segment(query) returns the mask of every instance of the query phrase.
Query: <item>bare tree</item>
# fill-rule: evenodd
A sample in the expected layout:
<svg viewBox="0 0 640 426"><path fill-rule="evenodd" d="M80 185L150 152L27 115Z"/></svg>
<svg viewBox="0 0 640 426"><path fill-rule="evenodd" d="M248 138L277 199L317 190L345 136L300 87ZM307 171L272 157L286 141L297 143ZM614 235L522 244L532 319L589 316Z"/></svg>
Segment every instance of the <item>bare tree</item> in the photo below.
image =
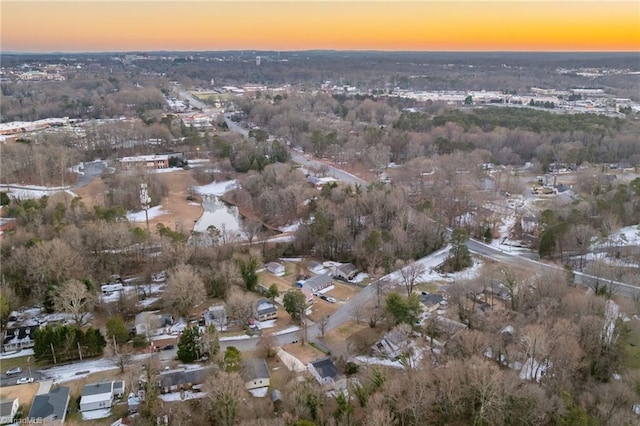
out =
<svg viewBox="0 0 640 426"><path fill-rule="evenodd" d="M177 310L181 315L186 316L191 308L205 300L206 294L204 284L198 272L191 265L180 264L168 273L165 295L165 304L172 308Z"/></svg>
<svg viewBox="0 0 640 426"><path fill-rule="evenodd" d="M222 426L231 426L235 424L239 413L239 406L246 393L243 381L238 373L219 371L204 383L204 389L207 393L209 406L209 413L212 424L216 424Z"/></svg>
<svg viewBox="0 0 640 426"><path fill-rule="evenodd" d="M425 268L423 264L418 263L414 261L406 262L400 259L396 260L396 265L399 269L399 272L406 290L408 298L413 292L417 281L425 272Z"/></svg>
<svg viewBox="0 0 640 426"><path fill-rule="evenodd" d="M71 314L74 322L79 327L84 325L86 319L90 313L95 303L95 295L90 292L84 283L78 280L73 279L65 282L59 286L54 296L54 306L60 311Z"/></svg>
<svg viewBox="0 0 640 426"><path fill-rule="evenodd" d="M325 336L325 331L328 324L329 317L328 316L324 316L318 321L318 325L320 330L321 336L323 339Z"/></svg>

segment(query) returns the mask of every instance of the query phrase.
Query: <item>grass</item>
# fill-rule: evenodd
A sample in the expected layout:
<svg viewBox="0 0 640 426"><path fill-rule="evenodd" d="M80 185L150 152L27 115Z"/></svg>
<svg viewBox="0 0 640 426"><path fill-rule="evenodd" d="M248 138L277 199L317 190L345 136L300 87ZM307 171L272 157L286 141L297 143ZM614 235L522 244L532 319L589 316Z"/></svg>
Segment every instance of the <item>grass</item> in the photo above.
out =
<svg viewBox="0 0 640 426"><path fill-rule="evenodd" d="M421 291L424 291L430 293L434 293L438 292L439 288L437 284L429 283L420 283L416 285L416 288Z"/></svg>
<svg viewBox="0 0 640 426"><path fill-rule="evenodd" d="M24 372L28 371L29 364L33 368L44 368L50 365L45 363L40 364L35 362L34 356L22 356L24 357L19 357L4 359L1 360L0 363L2 369L1 373L5 373L9 369L17 367L21 367Z"/></svg>
<svg viewBox="0 0 640 426"><path fill-rule="evenodd" d="M622 345L623 364L630 369L640 369L640 324L636 321L632 321L628 327L628 333Z"/></svg>

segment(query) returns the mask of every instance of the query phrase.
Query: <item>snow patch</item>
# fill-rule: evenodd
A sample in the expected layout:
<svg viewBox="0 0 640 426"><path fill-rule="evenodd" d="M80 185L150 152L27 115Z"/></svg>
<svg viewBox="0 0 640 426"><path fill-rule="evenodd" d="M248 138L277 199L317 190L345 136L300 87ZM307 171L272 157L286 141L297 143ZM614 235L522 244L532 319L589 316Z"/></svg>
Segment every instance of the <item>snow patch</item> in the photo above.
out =
<svg viewBox="0 0 640 426"><path fill-rule="evenodd" d="M129 221L134 222L146 222L146 215L144 210L136 212L127 212L126 216ZM154 206L148 210L148 216L149 220L150 220L163 215L166 214L166 211L162 210L162 206Z"/></svg>
<svg viewBox="0 0 640 426"><path fill-rule="evenodd" d="M1 353L0 356L0 360L1 360L20 357L27 356L31 356L35 355L33 349L23 349L18 351L6 353Z"/></svg>
<svg viewBox="0 0 640 426"><path fill-rule="evenodd" d="M266 397L268 392L269 387L260 387L262 388L250 389L249 391L254 397L258 397L263 398L261 397Z"/></svg>
<svg viewBox="0 0 640 426"><path fill-rule="evenodd" d="M102 409L86 411L81 412L82 414L82 418L84 421L95 420L110 417L111 415L111 409L109 408L105 408L107 409Z"/></svg>
<svg viewBox="0 0 640 426"><path fill-rule="evenodd" d="M177 392L171 393L163 394L158 397L165 402L174 402L186 400L203 398L207 396L207 392L197 392L185 391L182 393Z"/></svg>

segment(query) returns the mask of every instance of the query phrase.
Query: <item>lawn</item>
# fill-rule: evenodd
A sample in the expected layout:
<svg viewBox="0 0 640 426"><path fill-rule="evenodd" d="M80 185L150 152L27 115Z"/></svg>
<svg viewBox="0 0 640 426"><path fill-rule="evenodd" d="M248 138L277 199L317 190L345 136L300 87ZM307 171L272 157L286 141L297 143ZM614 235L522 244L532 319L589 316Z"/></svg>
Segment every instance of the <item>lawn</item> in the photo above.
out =
<svg viewBox="0 0 640 426"><path fill-rule="evenodd" d="M640 369L640 321L636 320L632 320L625 324L628 328L628 334L622 345L623 361L624 365L631 369Z"/></svg>
<svg viewBox="0 0 640 426"><path fill-rule="evenodd" d="M2 369L2 375L8 370L15 367L21 367L24 372L28 371L29 364L34 368L44 368L50 365L45 363L41 364L36 364L34 356L22 356L24 357L19 357L4 359L0 360L0 364Z"/></svg>

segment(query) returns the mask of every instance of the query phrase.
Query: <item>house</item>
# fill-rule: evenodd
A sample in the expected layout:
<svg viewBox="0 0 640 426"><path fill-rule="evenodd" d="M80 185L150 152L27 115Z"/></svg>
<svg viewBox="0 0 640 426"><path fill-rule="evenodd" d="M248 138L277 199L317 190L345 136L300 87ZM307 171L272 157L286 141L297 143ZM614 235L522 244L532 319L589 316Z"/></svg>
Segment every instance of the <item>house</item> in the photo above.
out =
<svg viewBox="0 0 640 426"><path fill-rule="evenodd" d="M5 330L3 342L3 351L7 352L27 348L33 347L35 342L33 338L35 332L39 327L39 325L31 325L12 328L8 328Z"/></svg>
<svg viewBox="0 0 640 426"><path fill-rule="evenodd" d="M173 325L173 318L169 315L161 315L154 312L145 311L136 315L135 322L136 335L154 336L153 335L163 334L167 329Z"/></svg>
<svg viewBox="0 0 640 426"><path fill-rule="evenodd" d="M276 262L271 262L267 264L267 270L274 275L279 276L283 276L285 273L285 269L284 265L281 264Z"/></svg>
<svg viewBox="0 0 640 426"><path fill-rule="evenodd" d="M139 408L139 406L143 399L144 391L139 391L139 393L137 396L134 392L129 393L127 401L128 410L130 414L137 413Z"/></svg>
<svg viewBox="0 0 640 426"><path fill-rule="evenodd" d="M356 266L351 263L347 263L333 268L333 275L334 277L348 281L352 280L357 274L358 270Z"/></svg>
<svg viewBox="0 0 640 426"><path fill-rule="evenodd" d="M308 269L315 274L321 274L326 272L326 270L323 264L319 262L315 261L310 261L308 264Z"/></svg>
<svg viewBox="0 0 640 426"><path fill-rule="evenodd" d="M64 424L70 399L70 388L66 387L58 387L45 394L36 395L33 401L31 408L27 417L35 422L35 419L43 419L41 424L48 425L60 425Z"/></svg>
<svg viewBox="0 0 640 426"><path fill-rule="evenodd" d="M311 305L314 301L313 293L309 287L303 285L300 289L305 296L305 302L307 306Z"/></svg>
<svg viewBox="0 0 640 426"><path fill-rule="evenodd" d="M424 292L422 292L421 299L422 304L424 305L427 311L431 313L438 310L444 302L444 297L440 295L436 294L432 294Z"/></svg>
<svg viewBox="0 0 640 426"><path fill-rule="evenodd" d="M327 384L333 385L338 375L338 371L336 366L331 359L332 358L327 357L313 361L308 364L307 368L320 384L324 385Z"/></svg>
<svg viewBox="0 0 640 426"><path fill-rule="evenodd" d="M5 233L8 233L12 231L16 228L17 222L18 224L17 219L14 218L0 217L0 241L2 240Z"/></svg>
<svg viewBox="0 0 640 426"><path fill-rule="evenodd" d="M264 387L268 387L270 384L270 373L266 361L263 359L254 359L244 362L243 367L242 376L245 382L245 388L248 390Z"/></svg>
<svg viewBox="0 0 640 426"><path fill-rule="evenodd" d="M218 305L210 307L202 313L205 325L207 327L214 325L220 330L227 325L227 318L225 306L221 305Z"/></svg>
<svg viewBox="0 0 640 426"><path fill-rule="evenodd" d="M262 298L255 302L254 307L254 314L255 318L259 321L264 321L277 318L277 308L274 303L267 299Z"/></svg>
<svg viewBox="0 0 640 426"><path fill-rule="evenodd" d="M393 360L395 360L408 350L409 341L405 334L401 332L396 328L384 335L382 339L374 344L372 348L374 351Z"/></svg>
<svg viewBox="0 0 640 426"><path fill-rule="evenodd" d="M0 401L0 425L3 425L12 423L15 416L19 408L19 401L17 397L12 399L4 400Z"/></svg>
<svg viewBox="0 0 640 426"><path fill-rule="evenodd" d="M331 276L327 275L319 274L320 275L315 275L308 279L304 282L304 286L306 286L313 292L311 293L316 293L328 288L332 285L332 280Z"/></svg>
<svg viewBox="0 0 640 426"><path fill-rule="evenodd" d="M143 166L147 168L156 169L164 169L169 168L169 160L170 156L167 154L162 155L142 155L129 157L125 157L119 160L123 168L130 168L134 166L139 165Z"/></svg>
<svg viewBox="0 0 640 426"><path fill-rule="evenodd" d="M112 381L110 382L100 382L83 386L81 395L80 406L80 411L86 411L110 408L115 398L120 398L124 393L124 381Z"/></svg>
<svg viewBox="0 0 640 426"><path fill-rule="evenodd" d="M184 369L184 368L166 371L160 373L159 386L162 393L178 392L183 390L187 390L204 383L208 377L214 374L215 368L213 367L206 367L208 368Z"/></svg>

